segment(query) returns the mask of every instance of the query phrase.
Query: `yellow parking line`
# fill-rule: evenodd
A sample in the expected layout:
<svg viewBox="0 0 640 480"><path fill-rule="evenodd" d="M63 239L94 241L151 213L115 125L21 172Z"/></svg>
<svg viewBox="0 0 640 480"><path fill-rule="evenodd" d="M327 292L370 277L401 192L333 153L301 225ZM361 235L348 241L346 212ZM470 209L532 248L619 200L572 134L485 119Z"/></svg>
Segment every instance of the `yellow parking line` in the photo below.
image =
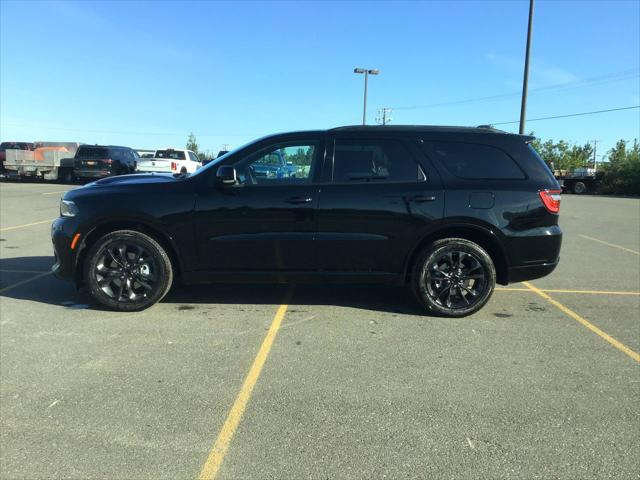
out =
<svg viewBox="0 0 640 480"><path fill-rule="evenodd" d="M541 290L527 282L523 282L528 288L546 300L564 313L580 323L616 348L629 356L636 361L640 363L640 355L616 339L612 337L570 309L551 297Z"/></svg>
<svg viewBox="0 0 640 480"><path fill-rule="evenodd" d="M282 322L287 310L292 293L291 288L287 293L283 304L279 306L268 331L229 413L208 456L199 476L199 480L211 480L215 478L223 462L231 441L238 427L255 386L267 359Z"/></svg>
<svg viewBox="0 0 640 480"><path fill-rule="evenodd" d="M7 291L36 280L51 274L53 272L44 272L29 278L25 280L21 281L0 289L0 293L3 293Z"/></svg>
<svg viewBox="0 0 640 480"><path fill-rule="evenodd" d="M615 248L631 253L636 255L640 255L640 252L635 250L630 249L622 246L611 243L595 238L586 235L580 234L579 235L580 237L596 242Z"/></svg>
<svg viewBox="0 0 640 480"><path fill-rule="evenodd" d="M626 291L612 291L590 290L582 290L560 289L540 289L540 291L547 293L565 293L580 294L603 295L613 295L636 296L640 296L640 292ZM531 292L531 290L527 288L517 288L496 287L495 290L498 291L512 291Z"/></svg>
<svg viewBox="0 0 640 480"><path fill-rule="evenodd" d="M54 220L49 219L49 220L40 221L16 226L0 228L0 231L7 231L31 226L38 225L46 223L50 223Z"/></svg>

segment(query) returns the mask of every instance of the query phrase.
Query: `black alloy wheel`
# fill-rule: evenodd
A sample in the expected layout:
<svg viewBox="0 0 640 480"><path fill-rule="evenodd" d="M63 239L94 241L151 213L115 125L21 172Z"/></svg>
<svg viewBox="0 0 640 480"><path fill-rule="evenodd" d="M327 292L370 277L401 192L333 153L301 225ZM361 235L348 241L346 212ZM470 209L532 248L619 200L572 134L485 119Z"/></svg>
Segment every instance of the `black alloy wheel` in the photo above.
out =
<svg viewBox="0 0 640 480"><path fill-rule="evenodd" d="M420 301L429 311L443 316L454 317L466 316L479 310L489 299L494 289L496 277L494 265L489 255L478 245L468 240L456 238L450 238L435 242L423 252L414 268L413 282L414 292Z"/></svg>
<svg viewBox="0 0 640 480"><path fill-rule="evenodd" d="M173 276L171 262L163 247L152 238L140 232L123 230L110 233L96 242L88 253L85 265L85 278L93 296L98 302L112 309L128 311L142 310L154 304L164 297L170 288Z"/></svg>

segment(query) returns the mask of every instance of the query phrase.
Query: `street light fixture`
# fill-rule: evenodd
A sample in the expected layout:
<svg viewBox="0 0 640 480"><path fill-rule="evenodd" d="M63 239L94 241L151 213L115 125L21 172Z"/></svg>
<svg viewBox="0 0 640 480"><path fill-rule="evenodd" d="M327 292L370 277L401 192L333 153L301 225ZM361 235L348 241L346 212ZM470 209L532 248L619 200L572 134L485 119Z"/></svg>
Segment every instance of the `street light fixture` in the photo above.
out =
<svg viewBox="0 0 640 480"><path fill-rule="evenodd" d="M366 117L367 97L368 79L368 75L378 75L380 70L376 69L355 68L353 73L360 74L364 74L364 93L363 116L363 120L362 124L366 126Z"/></svg>

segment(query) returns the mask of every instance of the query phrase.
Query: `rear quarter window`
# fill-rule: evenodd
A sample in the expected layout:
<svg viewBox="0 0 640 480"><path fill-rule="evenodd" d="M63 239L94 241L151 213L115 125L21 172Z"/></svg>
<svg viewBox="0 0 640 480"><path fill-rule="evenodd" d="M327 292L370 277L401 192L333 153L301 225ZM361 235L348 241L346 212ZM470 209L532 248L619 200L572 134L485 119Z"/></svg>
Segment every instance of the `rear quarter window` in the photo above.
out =
<svg viewBox="0 0 640 480"><path fill-rule="evenodd" d="M436 142L425 142L428 153L439 161L450 174L462 179L493 179L516 180L527 178L523 171L513 159L501 149L488 145L472 143L452 142Z"/></svg>

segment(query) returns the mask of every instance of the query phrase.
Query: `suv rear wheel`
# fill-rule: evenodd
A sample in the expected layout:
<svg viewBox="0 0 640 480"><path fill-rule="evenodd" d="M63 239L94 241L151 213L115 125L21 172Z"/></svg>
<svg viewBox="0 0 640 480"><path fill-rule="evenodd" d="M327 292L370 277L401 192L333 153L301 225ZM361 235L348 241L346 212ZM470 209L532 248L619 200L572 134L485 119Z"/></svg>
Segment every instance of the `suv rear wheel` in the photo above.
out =
<svg viewBox="0 0 640 480"><path fill-rule="evenodd" d="M496 279L495 267L488 253L474 242L459 238L447 238L436 241L423 250L414 265L412 275L412 288L419 302L432 313L448 317L460 317L472 314L484 306L490 298L494 290Z"/></svg>
<svg viewBox="0 0 640 480"><path fill-rule="evenodd" d="M156 240L141 232L129 230L120 230L108 234L101 238L93 245L88 253L84 266L85 279L92 295L99 303L114 310L127 311L135 311L144 309L160 301L168 292L172 284L173 274L171 262L165 250Z"/></svg>

